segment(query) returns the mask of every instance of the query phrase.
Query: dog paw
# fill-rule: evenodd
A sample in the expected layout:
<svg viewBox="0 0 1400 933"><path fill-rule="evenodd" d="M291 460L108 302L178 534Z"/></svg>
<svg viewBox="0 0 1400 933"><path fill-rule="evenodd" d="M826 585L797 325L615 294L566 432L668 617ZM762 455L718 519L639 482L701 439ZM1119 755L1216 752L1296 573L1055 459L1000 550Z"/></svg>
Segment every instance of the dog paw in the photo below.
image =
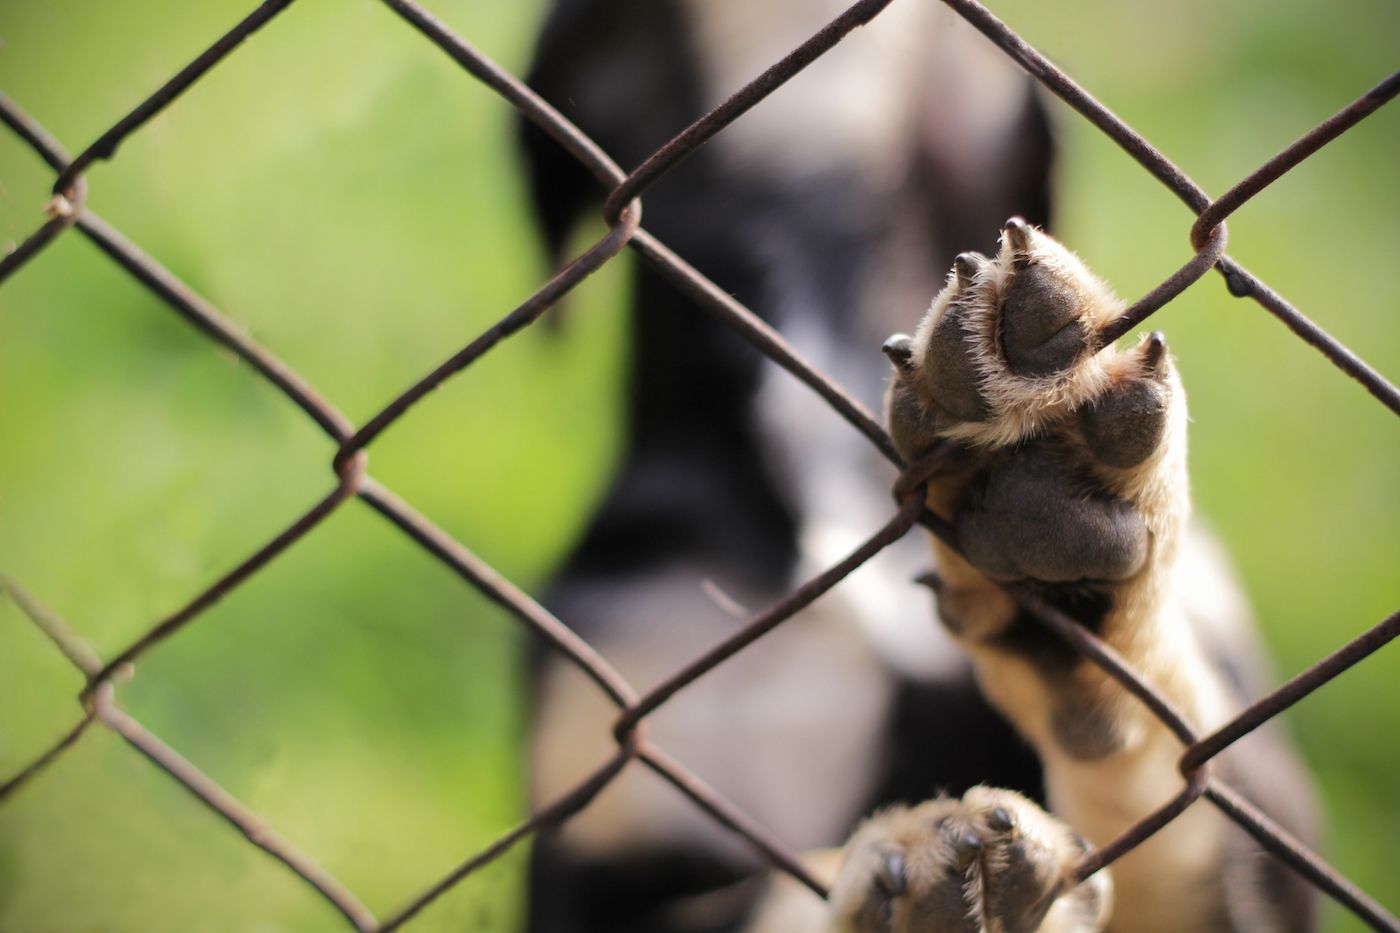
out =
<svg viewBox="0 0 1400 933"><path fill-rule="evenodd" d="M944 288L912 337L896 334L884 346L897 372L887 401L891 435L904 458L913 463L943 445L961 448L931 479L930 505L951 522L962 556L983 576L999 583L1028 583L1098 589L1142 578L1173 544L1185 515L1184 399L1162 336L1154 333L1126 351L1100 345L1100 336L1123 306L1075 256L1048 235L1016 218L1005 225L999 252L993 259L970 253L958 256Z"/></svg>
<svg viewBox="0 0 1400 933"><path fill-rule="evenodd" d="M975 786L961 799L941 798L913 807L898 807L876 814L859 827L846 847L842 867L831 893L832 930L844 933L1092 933L1102 929L1111 908L1111 882L1104 871L1077 885L1068 875L1087 850L1087 844L1064 825L1020 795L1006 790Z"/></svg>

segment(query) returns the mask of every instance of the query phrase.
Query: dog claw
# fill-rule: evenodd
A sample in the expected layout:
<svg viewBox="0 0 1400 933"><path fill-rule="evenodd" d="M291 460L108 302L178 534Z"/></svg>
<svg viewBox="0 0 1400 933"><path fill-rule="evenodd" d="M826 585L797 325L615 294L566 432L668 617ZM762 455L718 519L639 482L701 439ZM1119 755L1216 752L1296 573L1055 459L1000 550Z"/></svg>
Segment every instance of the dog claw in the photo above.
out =
<svg viewBox="0 0 1400 933"><path fill-rule="evenodd" d="M980 254L973 252L964 252L955 257L954 268L957 282L960 288L970 287L978 273L988 260Z"/></svg>
<svg viewBox="0 0 1400 933"><path fill-rule="evenodd" d="M904 334L895 334L888 338L882 346L882 351L896 368L902 372L910 372L913 367L913 355L914 351L912 338Z"/></svg>

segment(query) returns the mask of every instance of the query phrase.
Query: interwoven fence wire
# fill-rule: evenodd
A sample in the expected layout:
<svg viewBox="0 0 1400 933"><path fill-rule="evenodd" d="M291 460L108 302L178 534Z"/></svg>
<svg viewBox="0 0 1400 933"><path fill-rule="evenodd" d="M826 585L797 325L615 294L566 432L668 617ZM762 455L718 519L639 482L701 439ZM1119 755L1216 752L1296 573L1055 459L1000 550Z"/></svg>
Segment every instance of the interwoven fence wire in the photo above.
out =
<svg viewBox="0 0 1400 933"><path fill-rule="evenodd" d="M714 110L702 116L629 173L514 76L497 66L413 0L381 1L477 80L490 87L573 156L609 192L602 212L609 230L526 300L358 427L290 368L89 208L85 172L95 161L114 157L117 147L294 1L267 0L75 157L15 103L0 94L0 119L57 173L46 222L0 261L0 283L66 231L75 229L208 338L229 348L291 400L339 446L333 462L336 481L317 504L185 605L105 662L16 581L0 578L0 588L84 676L80 721L45 752L0 785L0 805L68 749L96 722L104 724L321 895L358 931L397 930L443 893L538 830L561 823L583 808L630 763L639 762L669 782L715 820L746 840L773 864L824 897L825 889L780 842L647 737L647 717L685 688L817 599L875 554L920 524L955 548L950 526L923 506L929 463L903 464L876 418L846 391L800 356L776 331L698 272L642 227L642 195L658 178L890 4L889 0L859 1ZM892 518L852 553L747 622L743 628L643 695L567 625L367 473L367 452L374 439L436 387L536 320L576 285L629 247L711 314L816 392L900 470ZM114 700L115 687L145 653L194 622L221 597L270 564L351 498L359 499L573 662L617 708L615 753L583 781L384 917L378 917L319 864L125 712ZM1214 199L1173 163L975 0L942 0L1039 82L1109 137L1193 211L1190 260L1123 312L1102 339L1104 346L1126 333L1215 267L1234 296L1251 299L1364 387L1381 404L1400 416L1400 390L1225 253L1227 218L1266 187L1400 93L1400 73L1392 74ZM1400 631L1400 610L1272 691L1210 734L1202 735L1166 698L1095 635L1034 595L1012 593L1029 612L1142 701L1181 742L1181 792L1115 840L1085 856L1075 873L1081 879L1117 860L1203 796L1287 864L1376 930L1400 931L1400 920L1211 772L1211 762L1224 749L1392 640Z"/></svg>

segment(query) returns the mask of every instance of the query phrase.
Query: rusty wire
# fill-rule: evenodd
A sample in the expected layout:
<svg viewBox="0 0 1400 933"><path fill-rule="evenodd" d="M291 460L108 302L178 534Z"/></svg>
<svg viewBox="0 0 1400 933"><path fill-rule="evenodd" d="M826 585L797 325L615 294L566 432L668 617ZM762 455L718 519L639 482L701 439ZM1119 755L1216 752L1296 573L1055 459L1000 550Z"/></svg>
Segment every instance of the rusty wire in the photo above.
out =
<svg viewBox="0 0 1400 933"><path fill-rule="evenodd" d="M780 842L645 736L646 718L673 695L794 615L919 522L955 548L946 522L922 509L926 464L911 465L896 484L898 507L893 517L847 557L753 618L741 630L641 696L589 644L503 576L368 474L367 452L373 440L433 389L533 322L580 282L629 246L695 302L821 396L893 464L904 467L878 420L846 391L797 353L777 331L698 272L642 227L642 195L657 179L893 1L862 0L627 173L565 117L412 0L381 1L477 80L487 85L567 151L604 186L607 232L517 307L357 427L276 356L246 336L225 315L87 208L86 171L95 160L113 158L120 144L293 2L267 0L74 157L18 106L0 94L0 120L56 172L47 221L0 261L0 283L69 229L75 228L178 315L241 358L282 392L339 445L332 462L336 483L325 496L263 546L105 663L15 581L0 578L0 593L10 598L84 676L80 720L48 749L0 785L0 804L73 746L94 722L105 725L331 903L355 930L396 930L444 892L530 835L578 812L633 762L654 771L779 868L824 896L823 887ZM580 783L380 920L318 864L116 705L115 685L130 674L132 662L197 619L216 601L274 560L353 496L360 498L416 543L570 659L617 706L616 752ZM1113 113L975 0L943 0L1039 82L1108 136L1186 204L1194 216L1186 237L1192 257L1121 314L1099 343L1106 347L1216 267L1234 296L1251 298L1400 416L1400 390L1226 254L1225 218L1303 161L1400 93L1400 73L1386 78L1215 199ZM1204 797L1280 858L1375 929L1400 932L1396 918L1210 772L1210 762L1230 745L1400 635L1398 611L1204 736L1110 647L1071 618L1026 592L1010 591L1023 607L1142 702L1181 741L1181 792L1077 866L1081 878L1110 864Z"/></svg>

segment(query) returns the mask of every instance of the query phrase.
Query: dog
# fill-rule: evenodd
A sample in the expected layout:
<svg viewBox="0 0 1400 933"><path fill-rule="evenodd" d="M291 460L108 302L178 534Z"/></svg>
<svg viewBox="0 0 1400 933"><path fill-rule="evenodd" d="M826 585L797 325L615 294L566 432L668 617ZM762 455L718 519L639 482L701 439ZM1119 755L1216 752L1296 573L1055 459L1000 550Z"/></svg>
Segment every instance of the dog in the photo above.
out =
<svg viewBox="0 0 1400 933"><path fill-rule="evenodd" d="M1165 348L1086 352L1117 300L1049 235L1053 138L1046 110L1029 81L967 26L935 4L895 3L661 179L644 195L646 228L778 329L810 359L874 409L889 391L890 430L906 459L942 442L960 454L930 485L930 508L957 521L966 559L936 545L939 627L912 580L928 567L928 549L910 536L770 635L696 682L647 719L651 737L793 848L819 850L850 836L843 855L816 856L835 884L830 905L764 877L762 860L658 778L633 765L580 814L536 839L529 873L532 933L717 933L744 929L889 931L1036 930L1197 930L1310 929L1310 897L1199 804L1131 855L1069 893L1057 890L1065 867L1174 793L1179 784L1166 735L1099 674L1018 615L1000 583L1025 585L1098 630L1209 727L1261 677L1243 602L1211 542L1187 528L1183 396ZM892 473L864 441L808 392L641 263L633 266L626 436L613 482L545 601L641 689L658 682L875 531L889 516ZM828 0L558 0L543 25L528 82L623 165L631 167L843 10ZM532 796L555 800L609 754L615 709L569 666L543 654L533 659ZM580 219L604 192L541 132L522 132L532 202L550 255L561 258ZM1248 772L1295 774L1287 750L1265 730L1229 775L1252 790ZM1284 799L1270 811L1306 835L1306 786L1301 778L1256 783ZM939 294L914 337L885 341ZM1037 542L1029 566L1002 553L1023 539ZM1049 881L1034 890L1002 883L1024 871ZM1050 544L1061 534L1090 549L1061 555ZM1014 361L1001 354L1005 327L1016 331ZM1070 510L1088 488L1102 509ZM963 897L984 890L974 922ZM1128 416L1082 414L1099 403ZM1118 465L1156 438L1143 460Z"/></svg>

